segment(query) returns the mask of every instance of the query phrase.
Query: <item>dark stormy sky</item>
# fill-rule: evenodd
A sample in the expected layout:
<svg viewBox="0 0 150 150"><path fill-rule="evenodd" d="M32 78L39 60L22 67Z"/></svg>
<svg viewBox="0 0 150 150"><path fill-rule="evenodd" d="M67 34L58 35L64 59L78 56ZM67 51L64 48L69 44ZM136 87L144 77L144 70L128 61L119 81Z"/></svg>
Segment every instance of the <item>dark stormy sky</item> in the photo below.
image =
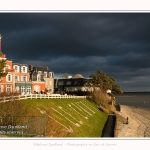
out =
<svg viewBox="0 0 150 150"><path fill-rule="evenodd" d="M73 76L78 73L83 75L84 77L88 77L97 70L102 70L109 76L113 77L117 80L117 84L121 86L123 91L150 91L150 13L0 13L0 32L2 35L2 51L7 55L7 59L12 60L16 63L21 63L32 64L35 66L48 66L50 70L54 71L55 75L55 78L59 78L67 72L69 74Z"/></svg>

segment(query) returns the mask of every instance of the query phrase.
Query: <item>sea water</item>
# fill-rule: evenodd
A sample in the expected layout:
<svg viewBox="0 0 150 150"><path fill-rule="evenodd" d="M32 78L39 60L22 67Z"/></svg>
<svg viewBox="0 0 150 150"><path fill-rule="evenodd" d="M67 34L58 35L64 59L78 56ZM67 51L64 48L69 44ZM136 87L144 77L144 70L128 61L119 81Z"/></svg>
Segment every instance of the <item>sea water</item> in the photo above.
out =
<svg viewBox="0 0 150 150"><path fill-rule="evenodd" d="M150 108L150 93L148 92L127 92L129 93L125 93L121 95L116 95L115 98L116 98L116 102L117 104L120 103L122 105L132 106L146 108Z"/></svg>

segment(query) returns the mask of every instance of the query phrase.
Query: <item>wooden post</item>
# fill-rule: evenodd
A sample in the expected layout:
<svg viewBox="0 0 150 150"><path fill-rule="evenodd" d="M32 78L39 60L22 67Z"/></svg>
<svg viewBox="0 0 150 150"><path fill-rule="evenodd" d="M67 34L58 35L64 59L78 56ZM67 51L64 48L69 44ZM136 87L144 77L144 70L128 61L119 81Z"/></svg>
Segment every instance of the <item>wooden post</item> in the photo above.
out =
<svg viewBox="0 0 150 150"><path fill-rule="evenodd" d="M3 102L5 103L5 95L3 98Z"/></svg>
<svg viewBox="0 0 150 150"><path fill-rule="evenodd" d="M13 94L11 97L11 101L13 101Z"/></svg>

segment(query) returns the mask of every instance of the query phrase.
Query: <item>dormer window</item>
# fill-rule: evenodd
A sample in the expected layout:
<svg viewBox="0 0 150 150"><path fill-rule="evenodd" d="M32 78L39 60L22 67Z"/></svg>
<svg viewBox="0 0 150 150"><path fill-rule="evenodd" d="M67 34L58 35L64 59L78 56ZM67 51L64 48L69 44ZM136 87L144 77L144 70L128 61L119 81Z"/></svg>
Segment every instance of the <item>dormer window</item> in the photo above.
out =
<svg viewBox="0 0 150 150"><path fill-rule="evenodd" d="M46 79L47 75L47 72L44 72L44 76Z"/></svg>
<svg viewBox="0 0 150 150"><path fill-rule="evenodd" d="M49 77L52 78L52 72L49 72Z"/></svg>
<svg viewBox="0 0 150 150"><path fill-rule="evenodd" d="M22 72L25 73L27 72L27 67L26 66L22 66L21 69Z"/></svg>
<svg viewBox="0 0 150 150"><path fill-rule="evenodd" d="M23 67L23 71L24 73L26 69L24 68L26 67Z"/></svg>
<svg viewBox="0 0 150 150"><path fill-rule="evenodd" d="M41 81L41 80L40 76L37 76L37 81Z"/></svg>
<svg viewBox="0 0 150 150"><path fill-rule="evenodd" d="M19 66L16 65L12 67L14 68L16 72L19 72Z"/></svg>

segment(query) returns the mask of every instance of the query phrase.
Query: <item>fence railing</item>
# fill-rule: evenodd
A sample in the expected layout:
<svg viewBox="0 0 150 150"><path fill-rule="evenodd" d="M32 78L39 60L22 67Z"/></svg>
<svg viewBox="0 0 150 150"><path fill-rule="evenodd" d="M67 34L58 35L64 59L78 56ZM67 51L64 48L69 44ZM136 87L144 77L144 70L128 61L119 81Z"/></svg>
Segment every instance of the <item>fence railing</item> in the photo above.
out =
<svg viewBox="0 0 150 150"><path fill-rule="evenodd" d="M5 102L17 100L32 99L60 99L67 98L65 99L78 98L86 98L86 96L81 96L67 95L53 94L47 94L49 95L45 94L26 94L28 95L23 95L13 96L9 96L5 97L7 96L1 97L0 98L0 102Z"/></svg>

